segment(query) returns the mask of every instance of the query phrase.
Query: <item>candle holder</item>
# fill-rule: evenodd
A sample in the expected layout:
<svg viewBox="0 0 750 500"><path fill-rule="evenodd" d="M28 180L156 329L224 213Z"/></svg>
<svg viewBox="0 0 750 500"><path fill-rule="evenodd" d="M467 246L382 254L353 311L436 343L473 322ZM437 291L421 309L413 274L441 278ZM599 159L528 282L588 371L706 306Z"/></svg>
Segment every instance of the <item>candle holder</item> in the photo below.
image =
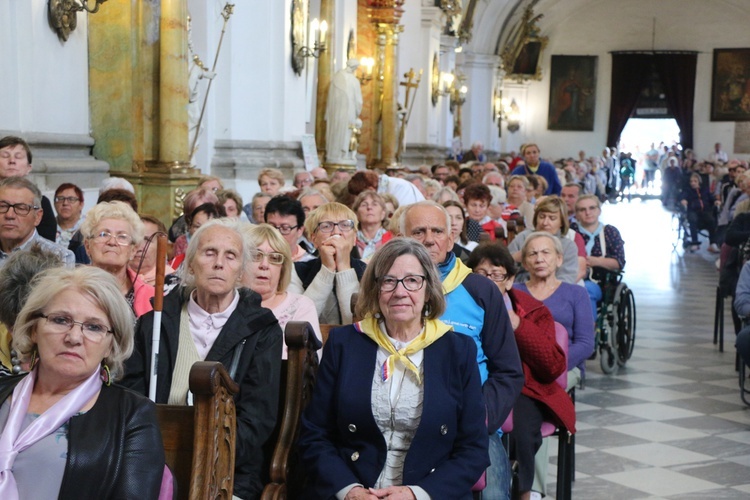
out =
<svg viewBox="0 0 750 500"><path fill-rule="evenodd" d="M67 41L71 32L77 27L77 13L80 11L85 11L92 14L98 12L101 4L108 0L94 0L95 4L91 8L89 5L90 0L49 0L48 5L48 14L49 22L53 30L57 33L59 38L63 41Z"/></svg>

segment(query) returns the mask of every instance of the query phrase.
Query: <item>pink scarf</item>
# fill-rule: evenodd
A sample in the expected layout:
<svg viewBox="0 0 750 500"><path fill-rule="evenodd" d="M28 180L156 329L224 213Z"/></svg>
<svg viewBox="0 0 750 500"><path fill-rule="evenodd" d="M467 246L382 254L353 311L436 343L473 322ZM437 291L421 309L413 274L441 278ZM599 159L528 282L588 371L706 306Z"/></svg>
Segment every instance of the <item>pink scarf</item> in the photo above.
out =
<svg viewBox="0 0 750 500"><path fill-rule="evenodd" d="M36 368L16 386L13 392L10 410L6 424L0 436L0 498L14 500L20 498L12 470L17 455L41 439L55 431L64 423L81 410L84 405L96 395L101 388L101 379L98 367L90 377L56 403L36 419L21 433L21 427L27 411L37 374Z"/></svg>

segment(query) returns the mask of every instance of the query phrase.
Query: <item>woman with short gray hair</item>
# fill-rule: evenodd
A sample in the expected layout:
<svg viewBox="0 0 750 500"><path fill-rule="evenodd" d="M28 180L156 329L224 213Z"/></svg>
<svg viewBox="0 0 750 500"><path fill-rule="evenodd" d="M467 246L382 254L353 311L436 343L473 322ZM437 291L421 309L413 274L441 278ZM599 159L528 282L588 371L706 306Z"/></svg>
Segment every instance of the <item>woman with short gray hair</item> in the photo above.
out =
<svg viewBox="0 0 750 500"><path fill-rule="evenodd" d="M234 397L237 410L237 452L235 464L235 496L242 498L257 498L261 494L264 457L263 446L276 425L283 335L273 312L261 306L261 297L250 289L240 287L244 269L256 251L241 232L241 221L223 218L210 220L199 228L192 237L181 270L182 286L178 286L165 297L161 319L161 339L157 364L156 402L181 405L189 404L188 377L191 366L197 361L220 361L239 386L239 392ZM152 336L154 315L152 311L141 318L137 327L134 353L126 364L126 374L123 385L143 394L148 394Z"/></svg>

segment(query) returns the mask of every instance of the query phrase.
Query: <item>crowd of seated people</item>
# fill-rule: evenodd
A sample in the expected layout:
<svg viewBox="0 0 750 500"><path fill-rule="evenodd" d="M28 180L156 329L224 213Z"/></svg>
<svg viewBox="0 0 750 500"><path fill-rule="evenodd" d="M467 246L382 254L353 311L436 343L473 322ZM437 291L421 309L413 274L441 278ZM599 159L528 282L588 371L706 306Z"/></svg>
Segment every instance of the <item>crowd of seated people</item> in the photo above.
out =
<svg viewBox="0 0 750 500"><path fill-rule="evenodd" d="M470 498L470 490L485 472L484 498L509 499L510 467L501 440L501 427L515 407L518 430L514 441L523 472L522 490L529 494L534 454L539 448L538 423L544 417L575 433L575 416L569 396L550 385L564 370L554 338L554 320L568 331L567 364L572 386L584 373L584 363L593 350L595 295L585 283L598 281L600 269L621 270L625 264L624 243L614 227L599 222L600 201L611 187L611 158L557 167L542 156L538 144L526 144L519 154L488 163L479 148L474 163L445 162L415 171L301 172L288 177L273 167L259 171L257 195L227 189L220 178L206 176L185 198L184 215L167 226L151 215L139 212L131 186L119 185L100 194L100 202L84 214L82 189L66 183L55 192L58 231L47 241L36 230L44 216L41 192L18 185L23 176L0 180L0 218L24 220L23 238L0 229L0 267L14 249L28 250L32 239L70 268L77 262L106 276L136 322L128 331L131 346L122 359L121 385L148 395L152 330L155 317L150 298L164 294L156 403L189 404L188 372L195 360L220 360L240 388L235 398L238 420L234 494L241 499L259 498L269 458L263 450L278 418L278 388L285 349L281 330L289 320L308 321L321 341L321 325L337 325L323 349L317 387L303 419L300 453L321 495L345 498L380 498L385 496ZM47 326L74 331L61 340L88 347L97 325L105 339L117 326L102 316L96 326L76 309ZM169 234L169 286L155 291L156 233ZM543 332L545 345L529 346L529 332ZM0 339L0 353L10 350L8 327ZM438 447L430 437L425 448L424 431L443 438ZM0 143L0 148L25 149L25 143ZM29 358L17 363L21 372L30 370ZM519 271L529 281L512 286ZM414 459L422 465L418 470L403 467ZM511 224L524 230L517 235L507 229ZM596 200L596 211L580 203ZM22 345L18 355L25 357L30 348Z"/></svg>

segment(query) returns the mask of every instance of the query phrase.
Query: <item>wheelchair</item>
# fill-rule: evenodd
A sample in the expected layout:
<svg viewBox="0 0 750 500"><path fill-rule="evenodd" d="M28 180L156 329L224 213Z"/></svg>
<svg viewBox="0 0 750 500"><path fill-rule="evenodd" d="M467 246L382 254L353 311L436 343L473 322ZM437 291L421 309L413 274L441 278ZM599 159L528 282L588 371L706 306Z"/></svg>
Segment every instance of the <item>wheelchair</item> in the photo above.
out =
<svg viewBox="0 0 750 500"><path fill-rule="evenodd" d="M671 225L673 238L672 239L672 243L673 251L675 251L679 248L687 248L690 244L690 236L686 210L681 206L672 213L672 218Z"/></svg>
<svg viewBox="0 0 750 500"><path fill-rule="evenodd" d="M618 368L625 365L632 355L635 343L636 333L636 306L633 292L622 280L623 272L605 271L604 278L598 283L602 290L602 299L597 305L595 348L599 353L601 370L606 374L614 374Z"/></svg>

